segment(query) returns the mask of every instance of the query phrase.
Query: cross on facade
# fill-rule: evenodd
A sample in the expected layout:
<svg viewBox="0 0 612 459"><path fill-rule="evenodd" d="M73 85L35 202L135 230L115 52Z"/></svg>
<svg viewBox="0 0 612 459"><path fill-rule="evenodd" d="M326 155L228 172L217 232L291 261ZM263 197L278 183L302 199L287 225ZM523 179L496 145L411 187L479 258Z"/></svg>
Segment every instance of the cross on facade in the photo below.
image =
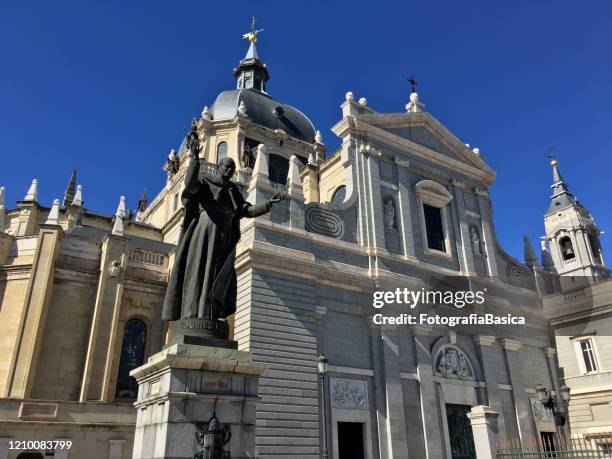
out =
<svg viewBox="0 0 612 459"><path fill-rule="evenodd" d="M415 79L414 76L411 75L407 80L410 84L411 82L411 92L416 92L416 85L418 85L418 83Z"/></svg>

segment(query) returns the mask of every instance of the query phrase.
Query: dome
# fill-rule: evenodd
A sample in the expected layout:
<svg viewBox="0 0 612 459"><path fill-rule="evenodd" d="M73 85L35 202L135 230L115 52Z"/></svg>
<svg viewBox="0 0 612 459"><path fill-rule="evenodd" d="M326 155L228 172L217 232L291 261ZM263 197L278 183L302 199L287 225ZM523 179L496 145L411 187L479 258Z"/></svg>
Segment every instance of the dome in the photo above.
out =
<svg viewBox="0 0 612 459"><path fill-rule="evenodd" d="M277 101L265 93L254 89L236 89L221 92L211 107L210 112L213 120L232 119L238 114L238 107L242 101L246 107L246 116L255 123L274 130L281 129L290 136L309 143L315 143L315 129L311 121L302 113L293 107Z"/></svg>

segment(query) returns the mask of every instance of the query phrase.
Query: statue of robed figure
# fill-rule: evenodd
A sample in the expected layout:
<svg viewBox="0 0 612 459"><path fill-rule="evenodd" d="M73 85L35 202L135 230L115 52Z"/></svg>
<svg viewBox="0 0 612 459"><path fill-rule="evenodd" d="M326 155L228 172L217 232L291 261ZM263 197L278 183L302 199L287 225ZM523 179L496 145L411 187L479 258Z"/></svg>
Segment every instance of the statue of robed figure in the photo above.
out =
<svg viewBox="0 0 612 459"><path fill-rule="evenodd" d="M287 194L279 193L261 204L252 205L245 200L236 184L231 181L236 168L234 161L230 158L224 158L218 166L216 174L201 170L198 158L199 144L197 129L195 122L187 138L189 162L185 178L185 187L181 197L184 213L175 261L168 284L164 301L162 319L169 321L180 321L180 327L175 322L172 341L177 342L177 336L182 337L184 344L211 344L205 338L228 339L228 327L225 318L235 312L237 290L235 266L235 248L240 238L240 219L257 217L270 211L272 205L287 198ZM187 337L194 334L203 338L189 341Z"/></svg>

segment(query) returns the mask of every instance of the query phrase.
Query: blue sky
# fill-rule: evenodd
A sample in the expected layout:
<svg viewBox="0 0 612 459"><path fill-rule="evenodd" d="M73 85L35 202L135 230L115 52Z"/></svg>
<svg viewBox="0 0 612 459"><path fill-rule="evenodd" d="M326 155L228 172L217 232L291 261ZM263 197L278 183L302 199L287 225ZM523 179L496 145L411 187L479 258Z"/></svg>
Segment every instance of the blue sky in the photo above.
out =
<svg viewBox="0 0 612 459"><path fill-rule="evenodd" d="M184 127L223 90L234 87L232 70L248 49L241 37L254 14L264 30L257 47L272 76L267 89L276 98L299 108L311 118L332 150L339 144L329 130L340 118L339 106L348 90L366 99L377 111L402 111L408 97L407 75L416 74L421 98L428 110L463 141L479 148L499 177L491 189L497 235L509 254L522 259L522 234L528 234L536 244L543 231L542 216L549 203L551 172L546 155L547 145L554 144L561 170L575 195L590 209L600 227L612 233L612 217L609 211L612 134L609 111L612 106L612 2L592 1L580 5L567 1L383 1L317 2L244 1L218 2L192 1L92 1L0 2L0 185L7 186L7 208L23 197L33 177L40 179L40 200L45 206L63 193L73 166L77 168L87 208L112 214L122 193L132 208L145 186L153 196L164 184L163 164L169 150L180 145ZM612 235L601 237L605 253L612 258Z"/></svg>

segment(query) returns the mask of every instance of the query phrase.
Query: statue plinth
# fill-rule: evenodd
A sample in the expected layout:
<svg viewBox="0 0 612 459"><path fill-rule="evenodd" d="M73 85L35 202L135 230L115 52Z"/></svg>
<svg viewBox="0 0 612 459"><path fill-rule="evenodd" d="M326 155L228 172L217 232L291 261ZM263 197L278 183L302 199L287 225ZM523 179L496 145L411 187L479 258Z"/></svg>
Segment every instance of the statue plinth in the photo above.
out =
<svg viewBox="0 0 612 459"><path fill-rule="evenodd" d="M237 342L228 339L229 333L229 326L227 321L203 318L183 318L172 323L172 337L169 345L178 344L195 345L222 348L237 349Z"/></svg>
<svg viewBox="0 0 612 459"><path fill-rule="evenodd" d="M255 457L255 418L259 376L265 369L264 365L253 363L249 352L225 348L218 348L184 344L174 344L149 358L148 362L132 371L131 375L137 379L139 386L138 398L134 405L138 409L134 442L133 459L160 459L164 458L181 459L243 459Z"/></svg>

